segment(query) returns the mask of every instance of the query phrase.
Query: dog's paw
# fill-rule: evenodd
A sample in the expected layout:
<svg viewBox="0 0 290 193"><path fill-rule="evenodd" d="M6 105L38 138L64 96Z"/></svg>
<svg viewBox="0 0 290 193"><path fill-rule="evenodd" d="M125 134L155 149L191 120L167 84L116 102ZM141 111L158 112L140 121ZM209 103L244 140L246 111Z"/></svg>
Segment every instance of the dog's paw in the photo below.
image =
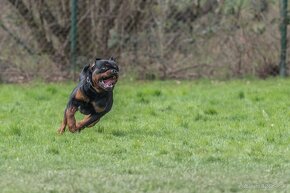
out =
<svg viewBox="0 0 290 193"><path fill-rule="evenodd" d="M59 128L57 131L58 134L60 135L64 133L65 131L65 129L63 128Z"/></svg>

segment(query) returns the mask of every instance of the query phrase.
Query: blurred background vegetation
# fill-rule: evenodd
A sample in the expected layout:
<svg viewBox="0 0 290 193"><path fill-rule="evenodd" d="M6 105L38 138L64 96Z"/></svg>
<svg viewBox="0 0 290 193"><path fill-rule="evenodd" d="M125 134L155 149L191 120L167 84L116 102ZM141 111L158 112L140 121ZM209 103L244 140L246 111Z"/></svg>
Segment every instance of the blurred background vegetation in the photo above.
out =
<svg viewBox="0 0 290 193"><path fill-rule="evenodd" d="M70 56L71 0L1 0L0 5L0 78L2 82L23 82L35 79L41 79L49 81L59 81L72 78L86 63L93 62L95 57L104 57L115 56L120 64L123 77L132 77L140 79L182 79L215 78L225 79L238 77L253 76L264 78L277 75L279 71L278 66L280 45L279 22L279 1L271 0L135 0L78 0L77 5L77 47L76 68L72 67Z"/></svg>

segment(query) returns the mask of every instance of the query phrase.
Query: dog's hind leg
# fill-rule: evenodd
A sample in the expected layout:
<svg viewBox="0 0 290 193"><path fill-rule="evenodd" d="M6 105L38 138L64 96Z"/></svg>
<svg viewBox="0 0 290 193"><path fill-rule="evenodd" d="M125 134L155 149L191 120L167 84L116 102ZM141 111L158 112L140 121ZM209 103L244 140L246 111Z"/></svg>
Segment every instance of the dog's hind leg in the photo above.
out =
<svg viewBox="0 0 290 193"><path fill-rule="evenodd" d="M58 134L62 134L66 131L65 130L67 123L66 110L65 108L64 116L61 126L58 130L58 132L57 130Z"/></svg>

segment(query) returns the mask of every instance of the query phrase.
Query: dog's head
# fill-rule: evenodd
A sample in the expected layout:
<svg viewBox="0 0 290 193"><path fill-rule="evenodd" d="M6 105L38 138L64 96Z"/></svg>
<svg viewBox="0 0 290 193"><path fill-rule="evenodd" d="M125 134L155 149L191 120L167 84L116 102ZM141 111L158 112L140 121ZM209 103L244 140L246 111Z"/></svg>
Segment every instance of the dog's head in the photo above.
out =
<svg viewBox="0 0 290 193"><path fill-rule="evenodd" d="M101 91L99 92L106 91L112 91L118 80L119 76L119 69L117 64L114 58L111 57L109 60L106 60L97 58L94 64L93 63L90 67L92 74L92 79L93 85L97 91Z"/></svg>

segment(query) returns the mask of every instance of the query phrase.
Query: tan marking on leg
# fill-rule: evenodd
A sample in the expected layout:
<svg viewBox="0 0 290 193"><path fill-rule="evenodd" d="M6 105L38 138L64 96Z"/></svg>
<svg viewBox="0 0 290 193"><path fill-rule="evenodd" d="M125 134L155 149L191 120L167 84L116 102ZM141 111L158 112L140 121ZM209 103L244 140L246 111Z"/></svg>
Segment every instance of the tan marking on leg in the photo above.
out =
<svg viewBox="0 0 290 193"><path fill-rule="evenodd" d="M67 123L67 119L66 112L64 112L64 117L61 125L57 132L59 133L57 134L63 134L65 131Z"/></svg>
<svg viewBox="0 0 290 193"><path fill-rule="evenodd" d="M84 116L83 120L79 121L76 125L77 129L83 129L86 124L91 120L91 115L88 115ZM100 119L97 120L93 123L85 127L91 127L95 125L99 120Z"/></svg>
<svg viewBox="0 0 290 193"><path fill-rule="evenodd" d="M72 131L73 133L77 131L78 129L76 127L76 121L75 116L74 116L77 110L77 108L75 107L69 107L66 111L67 120L67 124L71 133Z"/></svg>
<svg viewBox="0 0 290 193"><path fill-rule="evenodd" d="M91 124L86 127L92 127L98 123L100 119L98 119L98 120Z"/></svg>
<svg viewBox="0 0 290 193"><path fill-rule="evenodd" d="M87 121L89 121L90 117L90 115L85 115L83 119L76 124L76 126L79 130L80 129L84 126Z"/></svg>
<svg viewBox="0 0 290 193"><path fill-rule="evenodd" d="M67 124L66 117L65 117L62 123L60 128L58 130L58 134L62 134L66 131L65 130Z"/></svg>

